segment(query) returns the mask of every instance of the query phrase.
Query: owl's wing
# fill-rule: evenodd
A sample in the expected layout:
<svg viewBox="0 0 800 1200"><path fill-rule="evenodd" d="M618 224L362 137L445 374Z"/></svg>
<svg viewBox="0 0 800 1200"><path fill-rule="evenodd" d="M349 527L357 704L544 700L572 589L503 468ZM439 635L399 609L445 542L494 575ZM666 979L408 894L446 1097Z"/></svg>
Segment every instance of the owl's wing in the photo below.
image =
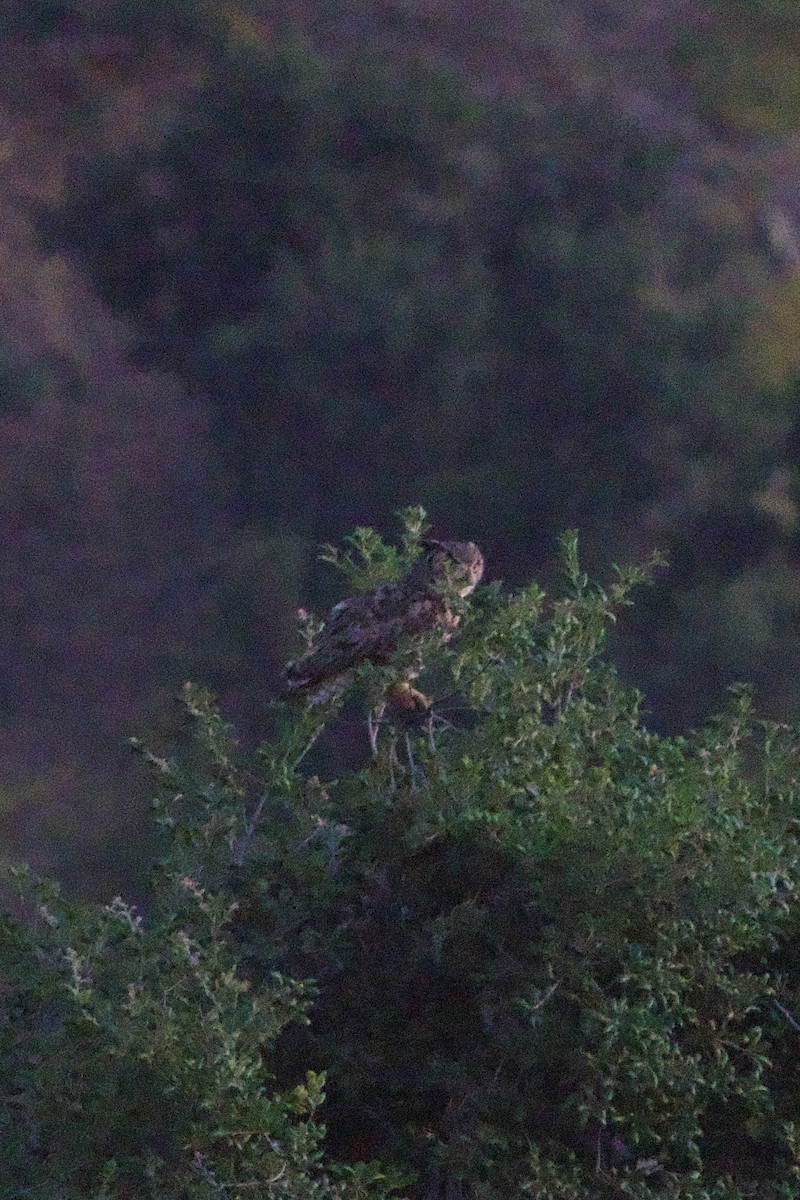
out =
<svg viewBox="0 0 800 1200"><path fill-rule="evenodd" d="M417 589L411 593L401 584L386 584L371 593L348 598L335 606L308 653L286 667L286 677L289 691L305 690L342 675L364 662L387 663L400 643L441 625L449 626L453 619L439 593Z"/></svg>
<svg viewBox="0 0 800 1200"><path fill-rule="evenodd" d="M370 660L376 661L380 650L380 622L376 613L376 593L347 598L335 606L308 653L286 667L286 676L290 690L313 687L324 681L345 673L362 662Z"/></svg>

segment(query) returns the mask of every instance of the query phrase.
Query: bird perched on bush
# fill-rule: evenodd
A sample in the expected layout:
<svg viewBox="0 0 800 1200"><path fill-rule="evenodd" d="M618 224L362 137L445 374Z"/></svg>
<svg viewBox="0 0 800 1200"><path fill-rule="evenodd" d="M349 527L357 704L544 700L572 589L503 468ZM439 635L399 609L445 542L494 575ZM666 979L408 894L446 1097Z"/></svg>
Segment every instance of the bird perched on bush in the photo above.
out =
<svg viewBox="0 0 800 1200"><path fill-rule="evenodd" d="M440 629L446 639L459 622L457 599L468 596L482 577L485 559L473 542L444 542L430 539L422 542L423 552L399 581L382 584L371 592L349 597L336 605L304 655L286 667L287 694L307 693L315 703L334 694L326 685L340 681L354 668L364 663L385 664L405 641L413 644L415 637Z"/></svg>

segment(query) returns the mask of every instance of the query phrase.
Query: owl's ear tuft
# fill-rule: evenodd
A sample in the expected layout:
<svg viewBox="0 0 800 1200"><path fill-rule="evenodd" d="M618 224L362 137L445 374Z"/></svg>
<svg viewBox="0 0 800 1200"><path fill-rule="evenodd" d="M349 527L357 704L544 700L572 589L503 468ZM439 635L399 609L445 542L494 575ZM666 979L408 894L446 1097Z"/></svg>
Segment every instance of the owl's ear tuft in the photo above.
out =
<svg viewBox="0 0 800 1200"><path fill-rule="evenodd" d="M423 538L419 543L422 548L427 550L432 549L438 549L446 551L449 549L447 544L437 539L429 538Z"/></svg>

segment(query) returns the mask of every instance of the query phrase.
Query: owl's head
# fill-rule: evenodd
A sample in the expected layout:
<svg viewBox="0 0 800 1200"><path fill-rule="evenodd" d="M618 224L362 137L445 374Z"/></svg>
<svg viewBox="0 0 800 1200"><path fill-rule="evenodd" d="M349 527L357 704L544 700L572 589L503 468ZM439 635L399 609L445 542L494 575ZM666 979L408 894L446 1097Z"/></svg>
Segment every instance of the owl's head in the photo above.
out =
<svg viewBox="0 0 800 1200"><path fill-rule="evenodd" d="M433 539L426 539L421 543L426 552L425 559L432 582L462 597L470 595L482 577L484 570L484 558L476 544L472 542L444 542Z"/></svg>

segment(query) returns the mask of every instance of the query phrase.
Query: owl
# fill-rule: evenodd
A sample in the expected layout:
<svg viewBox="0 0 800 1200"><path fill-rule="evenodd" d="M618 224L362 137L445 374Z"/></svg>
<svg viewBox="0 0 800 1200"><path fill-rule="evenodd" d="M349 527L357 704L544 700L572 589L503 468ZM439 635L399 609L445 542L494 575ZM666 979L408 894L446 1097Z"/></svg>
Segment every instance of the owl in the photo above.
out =
<svg viewBox="0 0 800 1200"><path fill-rule="evenodd" d="M364 663L386 664L399 647L423 634L440 629L445 640L460 622L455 607L456 600L470 595L483 575L484 558L473 542L443 542L430 539L422 543L423 551L400 580L377 587L374 591L347 598L335 606L305 655L288 665L285 671L286 694L303 694L324 699L336 692L327 686L343 679L354 668Z"/></svg>

